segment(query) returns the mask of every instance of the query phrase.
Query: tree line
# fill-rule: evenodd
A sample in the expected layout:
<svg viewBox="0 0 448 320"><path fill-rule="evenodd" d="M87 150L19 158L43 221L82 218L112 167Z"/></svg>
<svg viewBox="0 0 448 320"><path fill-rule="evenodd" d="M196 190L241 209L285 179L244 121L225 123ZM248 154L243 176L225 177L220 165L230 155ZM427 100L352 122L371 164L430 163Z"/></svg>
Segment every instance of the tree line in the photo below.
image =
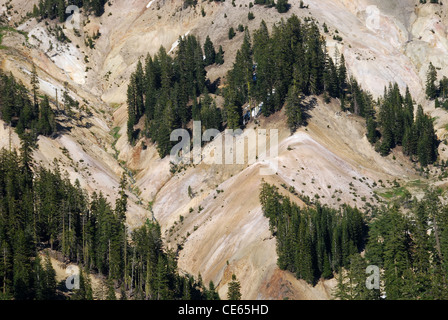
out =
<svg viewBox="0 0 448 320"><path fill-rule="evenodd" d="M71 12L67 13L66 10L68 6L74 5L85 10L94 14L97 16L101 16L104 12L104 7L108 0L39 0L38 4L34 4L32 16L41 20L46 19L52 20L57 19L61 22L65 21L67 17L74 13Z"/></svg>
<svg viewBox="0 0 448 320"><path fill-rule="evenodd" d="M437 84L438 79L438 75L437 68L430 62L427 73L426 86L426 93L427 99L435 101L435 108L442 108L448 111L448 79L445 75Z"/></svg>
<svg viewBox="0 0 448 320"><path fill-rule="evenodd" d="M81 187L78 180L73 184L60 171L57 166L54 172L34 165L31 157L32 151L30 142L23 141L20 153L1 150L0 155L0 295L1 299L35 299L44 300L58 298L55 274L48 257L42 262L39 253L44 247L61 252L66 259L81 266L81 288L73 294L72 299L93 299L91 286L87 274L96 273L108 279L110 298L114 297L115 288L121 287L122 297L136 299L215 299L219 298L212 282L206 287L201 278L196 279L190 275L182 276L178 274L176 252L165 249L162 242L160 228L157 222L148 220L143 226L132 231L128 230L125 223L127 206L126 181L122 179L118 196L114 207L107 201L103 194L94 193L90 198Z"/></svg>
<svg viewBox="0 0 448 320"><path fill-rule="evenodd" d="M381 140L377 146L377 150L383 155L387 155L394 146L402 146L404 154L416 159L423 167L433 163L437 160L438 152L438 140L435 132L432 118L424 113L421 105L419 105L414 120L414 103L408 88L404 97L401 94L397 84L389 86L385 91L384 97L380 107L378 118L378 125L381 130ZM370 139L372 143L376 142L377 137L370 131Z"/></svg>
<svg viewBox="0 0 448 320"><path fill-rule="evenodd" d="M319 279L331 279L334 272L338 272L349 265L349 257L353 254L359 253L363 249L366 226L362 213L358 209L344 206L338 210L317 204L316 207L301 208L287 197L281 195L275 186L264 183L261 188L260 199L264 214L269 220L270 228L277 241L278 265L280 269L289 271L295 274L297 278L305 280L309 283L315 285Z"/></svg>
<svg viewBox="0 0 448 320"><path fill-rule="evenodd" d="M344 55L336 51L333 58L328 55L324 38L321 35L317 23L309 19L304 22L293 16L286 21L273 27L272 35L269 34L266 24L262 22L260 28L254 32L252 41L247 30L241 48L237 53L236 60L227 77L229 85L224 89L225 103L225 116L228 126L235 128L242 126L242 107L248 103L253 104L263 102L263 113L266 117L286 106L287 122L292 132L306 123L305 112L307 107L302 103L305 96L322 94L326 103L330 102L331 98L339 99L342 111L349 111L366 119L367 138L384 157L396 146L402 146L404 153L424 166L434 163L438 155L438 142L432 119L424 113L422 107L418 106L416 115L414 118L414 102L408 88L403 97L397 84L391 84L385 90L384 96L375 101L367 91L363 90L354 77L348 78ZM445 93L448 80L442 79L437 92Z"/></svg>
<svg viewBox="0 0 448 320"><path fill-rule="evenodd" d="M349 89L344 56L337 52L333 60L327 53L325 38L321 35L319 26L313 19L307 18L303 21L294 15L292 17L275 25L270 33L265 22L261 22L260 28L253 33L252 38L247 30L241 48L238 52L233 68L229 72L227 77L228 85L224 91L226 115L231 127L241 126L242 118L241 109L243 105L248 104L263 103L263 115L268 116L282 109L286 102L288 122L292 131L304 123L304 116L305 108L302 101L305 96L324 94L325 99L328 103L330 98L339 98L343 102L347 95Z"/></svg>
<svg viewBox="0 0 448 320"><path fill-rule="evenodd" d="M340 299L349 300L386 299L391 300L448 300L448 268L447 260L448 240L447 207L441 200L439 192L428 190L422 200L415 199L406 207L402 204L395 204L379 210L376 218L370 222L367 243L364 257L358 254L351 257L349 267L338 275L338 284L335 290L335 296ZM368 276L365 269L369 265L374 265L380 267L380 289L368 290L365 284Z"/></svg>
<svg viewBox="0 0 448 320"><path fill-rule="evenodd" d="M197 39L193 35L183 38L179 38L178 49L174 58L170 58L163 46L154 57L148 55L144 65L138 61L136 71L132 74L127 94L128 110L128 139L133 144L141 133L134 128L145 114L143 134L157 143L160 156L168 155L172 145L168 138L173 129L184 128L191 119L198 120L209 123L218 129L230 128L234 129L242 127L242 106L249 102L264 102L263 113L266 117L281 109L286 99L288 103L291 126L302 125L302 107L299 94L322 94L326 87L330 87L331 96L338 97L343 94L346 87L346 70L343 56L337 65L331 64L326 52L324 38L320 35L318 26L313 20L307 19L304 23L295 15L275 26L271 37L264 21L253 36L253 45L248 31L246 30L243 44L237 54L235 63L227 75L227 85L223 91L225 102L223 110L216 108L216 104L207 96L209 89L207 85L205 67L214 63L222 63L222 46L216 54L213 44L207 36L203 51ZM328 75L327 64L331 70L331 76L336 76L336 80ZM211 127L206 123L205 128Z"/></svg>
<svg viewBox="0 0 448 320"><path fill-rule="evenodd" d="M50 136L57 132L56 116L50 105L49 98L46 94L42 97L38 93L39 83L34 65L31 77L31 84L32 88L30 97L27 89L21 82L16 80L12 74L8 75L0 71L0 103L0 119L4 121L15 128L19 136L30 135L34 140L40 135Z"/></svg>
<svg viewBox="0 0 448 320"><path fill-rule="evenodd" d="M325 91L325 74L327 58L324 39L320 34L318 26L313 20L307 19L304 23L294 15L286 21L282 20L279 24L274 25L271 35L269 32L266 23L262 21L259 29L253 33L253 40L246 29L242 46L237 53L235 62L232 69L227 74L227 85L224 91L225 103L224 108L228 127L235 128L242 125L242 106L248 103L263 102L263 115L269 116L283 107L288 93L309 95L313 94L318 95ZM299 104L296 109L300 108Z"/></svg>
<svg viewBox="0 0 448 320"><path fill-rule="evenodd" d="M262 21L259 29L250 34L246 27L242 46L237 52L235 62L226 77L226 86L219 92L224 98L224 106L220 110L212 100L210 105L203 66L213 63L213 44L207 39L204 46L205 60L202 55L200 45L194 36L179 40L179 49L176 57L172 60L162 47L154 59L147 57L145 68L140 62L131 78L128 93L129 116L128 135L131 142L135 142L139 133L133 128L145 113L145 134L158 144L159 153L162 157L168 154L172 144L169 140L171 129L184 128L190 120L204 120L219 129L237 129L243 127L243 107L261 105L263 115L267 117L285 107L287 122L292 132L306 123L308 105L304 104L304 97L312 95L322 95L327 104L333 99L339 99L342 111L349 111L366 119L367 138L384 157L396 146L402 146L404 153L423 166L434 163L437 159L438 142L431 119L419 106L414 118L414 102L407 88L404 98L396 84L390 84L383 97L375 101L370 93L364 90L353 77L348 78L345 57L336 50L333 58L327 53L325 37L321 35L319 24L311 18L300 19L294 15L286 20L282 20L269 32L266 23ZM163 76L161 67L164 63L168 73ZM174 89L167 93L169 84ZM189 63L183 63L187 56ZM166 84L161 83L164 76Z"/></svg>
<svg viewBox="0 0 448 320"><path fill-rule="evenodd" d="M318 203L311 207L301 208L287 197L281 195L276 187L265 183L261 187L260 199L264 214L269 220L271 230L277 242L278 266L295 274L297 278L302 279L313 285L320 279L337 278L338 283L334 291L334 297L342 300L409 299L448 299L448 262L446 258L448 254L448 206L440 199L440 193L429 189L422 200L413 199L406 204L393 203L389 207L375 208L375 213L366 221L365 214L354 208L344 205L337 209L331 209ZM379 289L369 289L366 285L369 276L366 272L368 265L380 268Z"/></svg>
<svg viewBox="0 0 448 320"><path fill-rule="evenodd" d="M178 50L173 59L162 46L154 57L147 55L144 65L140 60L137 65L136 70L132 75L127 93L128 113L128 121L127 126L128 138L131 143L135 142L141 134L157 144L158 151L161 157L168 155L173 145L170 139L170 134L174 129L185 128L191 119L203 121L206 126L221 128L221 112L208 94L209 91L205 68L208 64L223 63L223 54L222 47L216 52L212 42L208 36L204 45L204 50L196 37L190 35L186 37L180 37L178 41ZM134 128L143 116L145 120L143 132Z"/></svg>

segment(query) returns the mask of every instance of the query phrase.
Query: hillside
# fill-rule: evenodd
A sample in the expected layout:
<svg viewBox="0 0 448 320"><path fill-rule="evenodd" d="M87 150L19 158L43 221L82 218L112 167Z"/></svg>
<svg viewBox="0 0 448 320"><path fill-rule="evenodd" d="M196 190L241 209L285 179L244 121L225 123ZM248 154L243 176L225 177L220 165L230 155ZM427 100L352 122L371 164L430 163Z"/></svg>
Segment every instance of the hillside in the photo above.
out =
<svg viewBox="0 0 448 320"><path fill-rule="evenodd" d="M438 137L443 141L447 135L448 113L425 99L426 72L430 61L437 67L439 76L448 75L447 5L430 4L420 5L417 0L386 1L382 0L306 0L307 9L300 9L297 1L290 1L292 8L282 15L274 9L256 5L249 10L250 0L235 0L236 7L230 2L201 2L195 7L182 7L182 0L126 1L110 0L101 18L92 16L82 22L79 36L72 30L63 30L71 42L61 43L49 31L45 21L22 18L38 1L15 0L11 1L0 0L0 7L6 15L10 26L27 34L8 30L3 31L0 53L0 69L11 73L29 87L32 64L36 64L41 94L49 94L54 109L65 89L80 105L72 118L62 116L57 119L65 129L56 138L40 137L33 161L49 168L55 167L55 159L61 168L67 171L71 180L79 179L81 185L90 192L101 191L113 202L117 194L121 175L125 172L131 183L127 224L132 228L140 226L153 215L161 225L165 244L172 249L182 245L179 255L179 269L194 276L200 273L206 284L213 279L221 297L225 297L232 274L236 274L241 283L243 299L329 299L336 280L321 281L315 288L277 267L276 242L269 229L269 220L264 217L259 199L260 185L265 181L280 187L281 191L303 205L302 200L281 187L282 184L312 198L318 194L322 203L334 207L344 203L367 209L366 203L378 204L382 194L396 191L393 187L394 180L419 197L422 191L412 183L418 180L424 185L445 186L448 182L446 178L438 181L439 168L430 167L431 175L421 176L415 165L396 148L387 158L380 156L366 138L365 120L360 117L340 112L340 102L335 98L327 105L321 96L315 97L317 103L310 113L309 125L291 134L283 111L248 125L244 135L255 128L279 130L278 174L270 176L259 175L259 168L272 164L261 161L248 165L209 165L202 163L175 174L170 173L170 158L160 159L155 145L146 139L139 140L134 147L129 144L126 134L127 112L126 94L130 76L140 59L156 53L160 46L175 50L175 44L180 35L193 34L203 42L208 34L215 45L222 45L225 53L224 64L207 67L207 76L212 82L219 78L224 85L227 72L232 66L244 35L240 31L232 40L228 40L228 29L242 24L253 32L263 19L271 30L273 24L294 14L301 18L312 17L328 26L327 45L331 57L336 49L345 56L349 75L354 77L377 99L390 82L397 82L403 93L407 85L415 99L434 118ZM20 138L2 121L0 127L0 148L20 148ZM372 5L379 9L378 23L372 27L369 22ZM97 31L100 35L92 49L85 44L86 35L92 37ZM443 142L439 148L440 159L447 161L448 153ZM253 12L255 19L248 21L248 11ZM211 142L209 148L216 148L216 142ZM189 196L188 187L193 190L194 196ZM152 202L152 213L148 209L148 202ZM343 40L333 40L338 34ZM57 21L46 22L51 26Z"/></svg>

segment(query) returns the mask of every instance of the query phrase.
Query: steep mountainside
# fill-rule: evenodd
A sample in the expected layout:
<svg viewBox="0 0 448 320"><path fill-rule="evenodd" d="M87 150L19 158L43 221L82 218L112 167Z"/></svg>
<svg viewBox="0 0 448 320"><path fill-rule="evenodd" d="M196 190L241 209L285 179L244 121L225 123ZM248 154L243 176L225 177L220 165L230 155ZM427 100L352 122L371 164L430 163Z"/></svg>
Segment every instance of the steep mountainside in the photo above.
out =
<svg viewBox="0 0 448 320"><path fill-rule="evenodd" d="M57 119L64 129L56 138L40 137L34 156L35 162L51 168L57 162L73 180L77 179L91 192L98 190L115 200L121 175L127 174L131 183L129 212L126 219L130 227L137 227L153 215L160 222L165 242L171 248L183 247L179 254L179 266L183 272L202 275L204 282L214 281L222 298L226 296L228 284L233 273L241 280L243 299L329 299L336 280L322 281L314 288L277 267L276 243L269 230L269 222L263 215L259 198L260 186L263 180L276 185L293 186L297 192L313 197L318 193L322 203L332 206L345 202L362 209L367 203L378 204L378 195L390 190L394 179L419 196L419 191L411 182L417 180L424 184L444 185L447 180L436 181L437 169L432 168L428 180L419 175L415 165L398 150L386 157L381 157L365 137L365 119L340 112L339 102L335 100L326 105L319 96L316 105L310 112L309 125L290 135L283 110L268 118L260 117L259 129L279 129L279 172L271 176L261 176L258 169L272 164L260 161L250 165L209 165L202 163L175 174L170 173L170 158L160 159L155 146L149 141L139 141L134 148L129 144L126 134L127 113L126 92L130 77L139 59L155 54L161 45L174 53L179 36L194 34L203 42L208 34L216 46L222 45L225 53L225 64L207 67L208 77L212 82L220 78L222 85L243 39L243 33L239 32L231 41L228 37L228 29L241 23L252 31L258 28L263 19L271 29L273 24L294 14L300 17L311 17L328 26L327 45L331 57L336 50L344 54L350 76L356 77L364 89L379 97L390 82L397 82L403 92L408 85L413 96L435 120L438 137L443 141L447 135L448 114L425 99L424 88L429 61L437 67L439 76L448 75L447 9L445 5L419 4L417 0L304 0L308 8L299 9L299 1L290 1L292 8L282 15L274 9L256 5L249 9L250 0L240 0L220 2L201 1L196 7L184 7L181 0L126 1L110 0L102 17L83 18L78 36L74 30L63 30L71 42L60 43L48 28L57 22L22 18L38 1L0 0L0 6L11 26L27 35L7 29L1 31L0 66L4 72L10 72L29 87L32 62L37 66L41 93L49 95L55 109L65 89L80 105L71 118L61 117ZM0 148L17 148L20 144L19 138L5 123L0 122ZM98 32L100 36L91 48L85 40ZM439 148L440 158L447 160L448 153L443 142ZM282 191L301 203L300 199L280 187ZM257 125L250 122L245 135ZM248 20L249 10L255 15L254 20ZM195 196L188 196L190 187ZM209 147L214 148L217 142L212 142ZM338 34L343 40L334 39Z"/></svg>

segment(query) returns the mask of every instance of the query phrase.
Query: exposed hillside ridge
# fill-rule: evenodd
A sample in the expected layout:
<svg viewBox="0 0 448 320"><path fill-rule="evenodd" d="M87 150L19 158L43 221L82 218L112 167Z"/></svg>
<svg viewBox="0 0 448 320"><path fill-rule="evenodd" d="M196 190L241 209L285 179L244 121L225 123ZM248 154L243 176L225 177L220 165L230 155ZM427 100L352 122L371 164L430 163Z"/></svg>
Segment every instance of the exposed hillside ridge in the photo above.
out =
<svg viewBox="0 0 448 320"><path fill-rule="evenodd" d="M92 90L96 86L104 93L103 98L110 103L120 103L124 102L127 79L137 60L148 53L154 54L162 44L169 50L178 37L190 32L198 36L203 41L208 34L216 44L221 42L230 59L221 69L227 69L233 59L235 46L241 36L229 41L227 37L228 26L247 25L250 30L256 29L263 18L270 25L293 14L300 16L311 16L328 25L332 34L337 28L343 39L342 43L338 43L339 49L350 58L347 62L352 72L366 88L376 95L382 94L384 85L392 81L398 82L402 88L408 83L414 96L420 95L428 60L432 58L444 59L437 50L443 49L444 7L437 4L416 5L415 0L389 1L371 0L307 1L308 9L301 9L293 5L289 12L282 15L277 13L275 9L267 9L262 6L247 7L250 1L240 1L235 8L230 2L201 4L207 16L202 17L199 6L181 9L181 1L156 1L147 9L147 1L136 0L132 1L113 1L113 6L106 6L106 11L101 18L90 17L83 31L91 35L98 30L102 35L95 43L95 50L83 49L82 42L73 37L75 41L71 47L77 44L82 48L77 51L70 48L71 54L55 55L58 66L66 68L70 65L79 71L88 66L92 68L85 81ZM38 25L26 23L19 28L42 37L43 47L48 46L47 38L42 35L42 23ZM376 6L380 12L379 29L368 28L366 24L370 14L371 6ZM415 50L423 50L425 45L428 54L418 56L427 63L412 64L407 57L415 58ZM84 64L83 59L72 61L79 57L81 51L85 51L92 63ZM254 12L255 19L251 21L246 20L248 11ZM442 12L440 24L434 17L436 12ZM328 45L331 50L335 43L329 36ZM437 23L436 33L431 36L431 27ZM103 76L110 71L109 81L104 81ZM76 77L80 81L82 73L76 72ZM65 30L68 35L73 32Z"/></svg>
<svg viewBox="0 0 448 320"><path fill-rule="evenodd" d="M3 44L8 48L0 51L1 66L4 71L10 72L20 81L29 87L32 67L31 63L35 64L38 70L39 93L48 95L52 104L56 109L56 93L58 96L59 108L63 108L62 96L66 89L68 94L80 104L80 108L72 110L74 114L72 119L62 116L57 119L63 129L62 135L54 139L40 137L38 143L39 148L34 155L36 163L40 163L46 167L53 167L56 158L62 169L66 169L72 180L79 179L82 186L91 192L95 191L104 193L111 201L115 200L116 192L123 170L114 158L114 152L111 146L113 138L110 134L113 125L109 107L96 96L71 79L67 71L58 67L45 50L33 45L33 37L29 37L27 42L20 34L13 33L4 38ZM131 210L135 211L137 219L130 218L130 224L141 224L142 215L146 214L145 210L131 203ZM2 133L2 147L9 148L9 130L4 129ZM18 148L20 144L18 137L12 129L11 134L12 147ZM55 39L51 38L53 43L58 44ZM61 47L66 47L62 43ZM1 126L5 126L2 121Z"/></svg>
<svg viewBox="0 0 448 320"><path fill-rule="evenodd" d="M23 47L24 38L16 34L4 37L3 44L15 49L0 50L2 69L10 71L27 85L31 60L38 66L42 92L55 98L55 87L61 92L67 80L72 95L81 102L84 98L96 111L87 120L93 125L90 129L80 127L78 122L73 122L74 129L56 139L40 138L35 160L48 167L58 157L72 179L79 178L89 191L100 190L112 196L116 193L123 163L137 173L135 186L140 191L141 205L134 204L140 200L133 196L127 219L131 225L139 225L150 215L146 208L148 201L153 201L154 216L160 221L168 246L175 248L179 242L184 245L179 258L179 268L193 274L201 273L205 281L213 280L218 286L221 297L225 297L232 272L241 280L243 298L273 298L328 299L334 281L319 283L315 289L296 279L289 273L278 270L276 263L275 240L270 236L267 219L263 217L258 197L262 177L258 175L260 163L249 166L209 166L202 164L175 175L170 174L169 159L160 159L153 144L144 149L140 141L134 149L128 144L126 134L126 91L130 73L134 71L138 59L156 52L162 44L168 51L179 37L189 32L204 41L208 34L216 45L222 44L225 52L225 65L208 67L210 80L225 76L242 41L242 32L230 41L227 36L228 28L242 23L252 30L258 28L262 18L270 25L294 14L303 17L311 16L330 27L327 43L331 55L335 47L345 55L350 75L355 76L364 87L378 97L390 81L397 82L403 90L408 84L414 97L438 118L439 136L443 136L448 118L444 110L436 110L424 101L423 88L429 61L441 68L439 75L448 74L446 55L446 15L442 13L441 24L434 17L436 12L445 10L444 6L427 4L415 6L418 1L342 0L304 0L309 9L299 9L296 1L288 13L280 15L276 10L255 6L250 10L256 17L250 22L247 17L249 0L236 0L236 8L228 1L223 3L207 2L181 10L181 1L154 1L148 9L148 0L112 1L101 18L92 17L80 34L102 33L94 49L86 48L83 37L76 37L72 31L65 31L73 43L58 46L54 36L49 35L44 22L29 21L18 28L29 32L29 46ZM338 114L339 106L335 100L327 106L319 99L318 105L311 113L310 125L291 136L284 122L283 112L261 121L260 128L280 128L279 173L265 180L278 186L285 184L312 197L316 194L325 195L319 201L335 206L340 203L362 206L361 196L375 204L373 181L401 179L407 181L418 178L410 162L397 152L386 158L380 157L366 139L362 119ZM375 4L381 12L380 29L374 32L366 27L366 8ZM9 132L0 123L0 147L9 147ZM92 176L76 167L60 149L65 147L75 164L82 160ZM32 8L32 1L13 1L14 7ZM12 145L19 146L18 136L12 133ZM331 39L337 29L343 42ZM188 195L189 185L196 195L191 199ZM115 138L109 133L119 126ZM170 230L176 221L178 225L170 236ZM207 15L203 18L200 11L201 5ZM185 217L183 224L178 223L180 215ZM50 39L55 48L50 50ZM247 130L254 130L252 123ZM117 160L114 149L119 151ZM444 158L448 153L441 151Z"/></svg>

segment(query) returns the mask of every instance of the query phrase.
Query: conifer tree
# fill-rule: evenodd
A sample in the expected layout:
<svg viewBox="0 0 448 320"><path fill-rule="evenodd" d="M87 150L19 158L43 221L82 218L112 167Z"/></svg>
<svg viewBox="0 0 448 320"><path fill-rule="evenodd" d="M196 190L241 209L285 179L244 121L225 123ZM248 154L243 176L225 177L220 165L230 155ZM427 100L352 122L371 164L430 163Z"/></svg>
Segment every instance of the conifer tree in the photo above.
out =
<svg viewBox="0 0 448 320"><path fill-rule="evenodd" d="M215 63L216 61L216 54L213 43L212 42L209 36L207 36L204 45L205 65L207 66Z"/></svg>
<svg viewBox="0 0 448 320"><path fill-rule="evenodd" d="M220 45L217 54L216 52L215 60L216 64L221 65L224 63L224 52L222 46Z"/></svg>
<svg viewBox="0 0 448 320"><path fill-rule="evenodd" d="M437 90L435 82L436 82L437 78L437 71L431 61L427 72L426 89L426 94L427 98L432 100L436 98L437 96Z"/></svg>
<svg viewBox="0 0 448 320"><path fill-rule="evenodd" d="M230 129L236 130L236 129L240 128L241 112L241 108L237 108L239 107L232 105L234 106L228 106L226 109L227 127Z"/></svg>
<svg viewBox="0 0 448 320"><path fill-rule="evenodd" d="M377 128L375 120L371 117L368 117L366 121L367 123L367 137L369 141L371 144L375 144L377 140L378 137L377 132Z"/></svg>
<svg viewBox="0 0 448 320"><path fill-rule="evenodd" d="M106 300L117 300L115 291L113 283L114 282L110 279L108 279L107 284L107 293Z"/></svg>
<svg viewBox="0 0 448 320"><path fill-rule="evenodd" d="M71 297L71 300L93 300L92 290L91 287L90 283L89 276L81 267L79 270L79 289L75 290L74 289L74 293Z"/></svg>
<svg viewBox="0 0 448 320"><path fill-rule="evenodd" d="M51 135L56 131L56 127L55 116L49 104L49 101L48 96L45 95L44 98L39 107L39 112L38 129L40 133L46 136L50 136Z"/></svg>
<svg viewBox="0 0 448 320"><path fill-rule="evenodd" d="M228 287L228 292L227 296L228 300L241 300L241 294L240 292L241 286L238 280L237 279L235 274L233 274L232 276L232 280L229 284Z"/></svg>
<svg viewBox="0 0 448 320"><path fill-rule="evenodd" d="M233 39L234 38L236 34L234 28L232 27L230 27L228 32L228 36L229 40Z"/></svg>
<svg viewBox="0 0 448 320"><path fill-rule="evenodd" d="M35 64L32 65L31 82L32 89L34 108L37 109L38 107L38 100L39 80Z"/></svg>
<svg viewBox="0 0 448 320"><path fill-rule="evenodd" d="M214 284L213 281L210 281L209 284L209 289L207 291L207 300L220 300L220 298L218 292L217 292Z"/></svg>
<svg viewBox="0 0 448 320"><path fill-rule="evenodd" d="M37 255L35 260L36 276L36 300L53 300L56 296L56 272L52 266L50 258L48 254L45 257L45 261L43 265L39 255Z"/></svg>
<svg viewBox="0 0 448 320"><path fill-rule="evenodd" d="M191 293L190 286L191 288L190 278L186 277L184 278L183 293L182 299L185 300L191 300Z"/></svg>
<svg viewBox="0 0 448 320"><path fill-rule="evenodd" d="M66 7L65 0L58 0L57 3L57 13L60 24L61 23L65 21L65 13Z"/></svg>
<svg viewBox="0 0 448 320"><path fill-rule="evenodd" d="M166 265L165 258L162 256L160 256L157 265L156 286L156 294L157 300L165 300L169 299L168 275Z"/></svg>
<svg viewBox="0 0 448 320"><path fill-rule="evenodd" d="M286 102L286 114L288 118L287 122L292 134L303 122L303 116L301 108L301 103L298 90L295 86L292 86L289 91L288 96Z"/></svg>
<svg viewBox="0 0 448 320"><path fill-rule="evenodd" d="M14 262L13 269L13 286L14 298L17 300L25 300L33 294L30 291L32 287L32 272L30 256L29 251L29 238L21 228L15 232L14 245L14 251L13 258Z"/></svg>
<svg viewBox="0 0 448 320"><path fill-rule="evenodd" d="M279 13L284 13L288 11L289 9L289 7L288 0L277 0L276 4L276 8Z"/></svg>
<svg viewBox="0 0 448 320"><path fill-rule="evenodd" d="M343 96L345 95L344 93L347 87L347 72L345 58L343 54L342 53L338 68L338 79L339 89L340 91L339 96Z"/></svg>

